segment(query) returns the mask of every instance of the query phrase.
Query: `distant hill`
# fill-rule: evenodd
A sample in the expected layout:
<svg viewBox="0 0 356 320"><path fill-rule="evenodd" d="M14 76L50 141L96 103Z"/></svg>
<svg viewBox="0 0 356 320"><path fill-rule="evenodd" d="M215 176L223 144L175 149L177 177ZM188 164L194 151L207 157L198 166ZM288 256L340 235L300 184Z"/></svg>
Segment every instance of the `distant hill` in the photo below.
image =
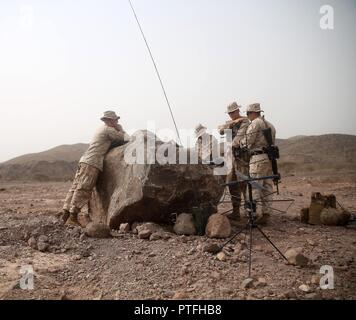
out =
<svg viewBox="0 0 356 320"><path fill-rule="evenodd" d="M329 134L317 136L298 136L287 139L277 139L276 142L280 149L281 157L279 161L279 166L282 174L287 174L303 172L330 171L339 172L351 171L356 172L356 136L340 134ZM88 147L88 144L77 144L73 145L63 145L43 152L24 155L0 164L0 180L26 180L49 181L63 181L72 179L76 169L78 160Z"/></svg>
<svg viewBox="0 0 356 320"><path fill-rule="evenodd" d="M83 153L87 150L88 144L81 144L67 145L62 145L46 151L37 153L23 155L10 160L1 164L0 165L0 180L26 180L49 181L64 181L72 179L76 169L78 161Z"/></svg>
<svg viewBox="0 0 356 320"><path fill-rule="evenodd" d="M26 164L41 161L53 162L60 161L64 161L69 162L78 161L81 156L88 148L88 144L79 143L72 145L61 145L43 152L27 154L12 159L6 162L2 163L2 165Z"/></svg>
<svg viewBox="0 0 356 320"><path fill-rule="evenodd" d="M281 170L295 172L323 171L328 170L356 171L356 136L352 135L336 134L325 134L327 135L313 136L298 136L287 139L282 139L276 142L279 147L281 156L280 163Z"/></svg>

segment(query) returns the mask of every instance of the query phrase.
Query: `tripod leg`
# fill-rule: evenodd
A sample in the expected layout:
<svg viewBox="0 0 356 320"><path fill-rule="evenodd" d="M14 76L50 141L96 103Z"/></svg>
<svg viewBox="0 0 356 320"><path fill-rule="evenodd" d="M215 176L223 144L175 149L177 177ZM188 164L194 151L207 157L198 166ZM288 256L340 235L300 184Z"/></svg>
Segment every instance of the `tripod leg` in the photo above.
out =
<svg viewBox="0 0 356 320"><path fill-rule="evenodd" d="M249 276L247 277L251 278L251 274L252 260L252 240L253 230L253 226L254 225L250 224L249 233Z"/></svg>
<svg viewBox="0 0 356 320"><path fill-rule="evenodd" d="M278 248L269 238L262 230L258 225L255 226L265 238L275 249L287 262L288 260L284 255Z"/></svg>
<svg viewBox="0 0 356 320"><path fill-rule="evenodd" d="M236 234L232 237L226 242L222 245L220 249L222 250L222 249L236 237L240 234L247 229L248 225L245 226L245 227L236 233L234 233Z"/></svg>

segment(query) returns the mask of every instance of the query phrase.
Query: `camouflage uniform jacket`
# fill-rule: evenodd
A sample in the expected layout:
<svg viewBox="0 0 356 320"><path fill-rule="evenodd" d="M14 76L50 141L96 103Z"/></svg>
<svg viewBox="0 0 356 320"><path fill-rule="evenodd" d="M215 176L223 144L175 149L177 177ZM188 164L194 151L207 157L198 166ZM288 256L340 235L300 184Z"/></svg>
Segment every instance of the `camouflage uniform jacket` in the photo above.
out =
<svg viewBox="0 0 356 320"><path fill-rule="evenodd" d="M110 147L112 143L121 144L125 143L125 132L120 125L118 126L122 129L119 131L114 128L104 125L97 131L88 149L81 158L79 162L87 164L95 167L101 171L103 170L103 162L104 158Z"/></svg>
<svg viewBox="0 0 356 320"><path fill-rule="evenodd" d="M251 151L261 151L263 148L268 146L267 142L263 134L262 130L267 128L270 127L272 131L272 137L273 145L275 142L276 130L272 124L261 117L258 117L251 122L246 131L246 135L244 139L242 141L243 146L245 146Z"/></svg>

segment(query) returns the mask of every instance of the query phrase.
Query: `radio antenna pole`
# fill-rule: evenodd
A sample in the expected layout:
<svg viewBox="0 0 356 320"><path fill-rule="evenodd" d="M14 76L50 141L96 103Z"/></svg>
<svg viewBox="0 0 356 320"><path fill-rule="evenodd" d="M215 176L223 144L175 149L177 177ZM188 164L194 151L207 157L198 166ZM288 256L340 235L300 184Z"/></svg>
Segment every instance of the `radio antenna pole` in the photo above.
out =
<svg viewBox="0 0 356 320"><path fill-rule="evenodd" d="M139 28L144 41L150 56L156 72L158 78L165 98L168 107L170 112L171 117L173 121L177 135L180 145L182 145L182 144L177 126L173 113L164 85L161 77L156 63L149 45L138 18L132 3L131 0L128 0L133 13L136 21Z"/></svg>

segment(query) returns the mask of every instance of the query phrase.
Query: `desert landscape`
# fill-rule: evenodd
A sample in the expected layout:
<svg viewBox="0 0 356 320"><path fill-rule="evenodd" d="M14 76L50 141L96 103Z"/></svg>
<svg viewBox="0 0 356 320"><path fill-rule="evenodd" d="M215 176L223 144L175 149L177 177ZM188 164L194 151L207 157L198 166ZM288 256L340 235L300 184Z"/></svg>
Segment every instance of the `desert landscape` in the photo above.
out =
<svg viewBox="0 0 356 320"><path fill-rule="evenodd" d="M245 235L240 235L224 248L222 256L209 252L212 245L225 243L226 239L212 239L205 236L174 234L172 225L154 225L159 236L142 239L135 230L112 230L110 239L98 239L87 236L81 228L68 228L62 224L59 214L80 156L87 148L86 144L58 147L45 152L18 157L0 165L0 299L60 299L64 300L93 299L235 299L243 300L264 299L356 299L356 230L354 226L327 226L303 224L300 220L300 209L309 206L311 193L334 194L340 205L355 217L356 211L356 136L331 134L320 136L301 136L277 141L281 151L280 168L283 177L278 198L295 200L287 213L282 213L289 204L281 202L273 205L275 209L268 225L262 228L265 232L283 252L297 247L308 261L305 265L292 265L285 263L274 249L258 233L254 234L252 269L253 283L246 284L244 280L248 277L248 260L247 239ZM321 267L327 265L332 266L335 278L334 289L322 290L319 285ZM34 290L20 289L21 267L31 265L34 271ZM230 208L230 204L225 202L218 205L218 211L223 212ZM239 225L232 227L236 232L247 221L245 216Z"/></svg>

